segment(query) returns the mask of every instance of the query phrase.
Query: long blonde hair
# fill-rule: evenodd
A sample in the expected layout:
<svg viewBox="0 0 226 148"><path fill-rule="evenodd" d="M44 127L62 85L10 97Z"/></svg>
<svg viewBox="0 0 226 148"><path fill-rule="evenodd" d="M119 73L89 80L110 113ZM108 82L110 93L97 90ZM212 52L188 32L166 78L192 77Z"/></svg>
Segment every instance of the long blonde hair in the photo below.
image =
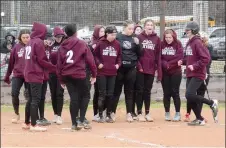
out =
<svg viewBox="0 0 226 148"><path fill-rule="evenodd" d="M207 46L208 45L209 37L207 33L202 31L201 30L198 34L200 37L204 45Z"/></svg>

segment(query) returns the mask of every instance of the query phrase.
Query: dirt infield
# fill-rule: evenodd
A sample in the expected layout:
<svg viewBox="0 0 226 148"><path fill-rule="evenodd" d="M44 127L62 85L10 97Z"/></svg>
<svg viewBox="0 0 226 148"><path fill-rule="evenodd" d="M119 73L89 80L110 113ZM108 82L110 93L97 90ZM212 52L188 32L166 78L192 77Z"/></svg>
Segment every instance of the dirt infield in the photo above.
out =
<svg viewBox="0 0 226 148"><path fill-rule="evenodd" d="M1 147L68 147L81 146L104 147L176 147L225 147L225 109L223 106L219 111L219 123L215 124L213 121L211 112L209 108L204 108L203 114L208 120L207 126L201 127L189 127L185 122L167 122L163 120L164 114L163 108L154 108L150 110L155 120L153 123L137 123L139 122L129 123L125 122L125 108L120 107L117 112L117 122L112 124L108 123L101 124L92 122L92 129L87 131L81 131L71 132L69 129L71 126L69 111L68 107L65 107L63 113L64 125L56 125L54 124L48 127L48 131L41 133L34 133L22 130L21 125L24 118L24 113L21 108L21 123L17 124L12 124L11 122L12 110L2 110L1 117ZM53 119L52 110L49 106L46 110L46 119ZM86 117L91 120L92 118L92 110L90 108ZM183 108L182 115L184 115L185 111Z"/></svg>

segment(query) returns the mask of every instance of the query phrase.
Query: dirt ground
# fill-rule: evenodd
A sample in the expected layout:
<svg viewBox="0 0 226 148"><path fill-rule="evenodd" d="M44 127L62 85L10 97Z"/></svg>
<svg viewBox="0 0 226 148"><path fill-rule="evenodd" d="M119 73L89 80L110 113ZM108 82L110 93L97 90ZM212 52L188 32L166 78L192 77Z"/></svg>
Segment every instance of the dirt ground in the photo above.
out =
<svg viewBox="0 0 226 148"><path fill-rule="evenodd" d="M71 124L70 119L69 110L68 108L64 108L62 117L64 121L63 125L57 125L53 124L49 126L47 132L35 133L22 130L21 125L24 119L24 113L21 109L21 122L18 124L12 124L11 122L12 111L2 111L1 116L1 147L73 147L77 146L102 147L225 147L225 108L220 108L219 113L219 124L213 123L212 114L209 108L204 108L203 112L203 116L209 120L206 126L198 127L190 127L184 122L168 122L164 121L164 112L163 108L155 108L151 109L151 113L154 119L155 119L153 123L141 123L137 122L129 123L125 122L125 108L118 108L116 123L98 123L92 122L92 129L73 132L70 131ZM53 118L52 111L49 107L46 112L46 118L49 120ZM88 110L87 117L90 121L92 118L92 109ZM182 115L186 114L184 108L182 111Z"/></svg>

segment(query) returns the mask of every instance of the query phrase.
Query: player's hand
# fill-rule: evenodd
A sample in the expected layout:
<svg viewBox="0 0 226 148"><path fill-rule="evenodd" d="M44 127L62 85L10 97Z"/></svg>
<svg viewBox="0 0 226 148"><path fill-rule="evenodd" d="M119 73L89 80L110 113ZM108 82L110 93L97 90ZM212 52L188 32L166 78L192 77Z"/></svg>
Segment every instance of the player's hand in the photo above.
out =
<svg viewBox="0 0 226 148"><path fill-rule="evenodd" d="M65 88L65 84L61 84L61 86L64 90Z"/></svg>
<svg viewBox="0 0 226 148"><path fill-rule="evenodd" d="M178 62L178 66L181 66L183 62L181 61L183 60L179 60Z"/></svg>
<svg viewBox="0 0 226 148"><path fill-rule="evenodd" d="M48 41L46 40L44 40L44 45L47 46L48 45Z"/></svg>
<svg viewBox="0 0 226 148"><path fill-rule="evenodd" d="M139 39L137 37L133 37L133 39L136 45L137 44L138 46L139 42Z"/></svg>
<svg viewBox="0 0 226 148"><path fill-rule="evenodd" d="M9 77L6 77L4 80L5 83L10 84L10 80Z"/></svg>
<svg viewBox="0 0 226 148"><path fill-rule="evenodd" d="M103 64L99 64L98 69L102 69L104 65Z"/></svg>
<svg viewBox="0 0 226 148"><path fill-rule="evenodd" d="M194 69L193 65L189 65L188 67L192 72Z"/></svg>
<svg viewBox="0 0 226 148"><path fill-rule="evenodd" d="M117 64L115 65L116 69L119 69L119 65Z"/></svg>
<svg viewBox="0 0 226 148"><path fill-rule="evenodd" d="M143 72L143 69L140 69L139 72Z"/></svg>
<svg viewBox="0 0 226 148"><path fill-rule="evenodd" d="M93 44L92 46L93 50L96 46L96 44Z"/></svg>
<svg viewBox="0 0 226 148"><path fill-rule="evenodd" d="M92 86L96 81L96 78L91 77L90 80Z"/></svg>

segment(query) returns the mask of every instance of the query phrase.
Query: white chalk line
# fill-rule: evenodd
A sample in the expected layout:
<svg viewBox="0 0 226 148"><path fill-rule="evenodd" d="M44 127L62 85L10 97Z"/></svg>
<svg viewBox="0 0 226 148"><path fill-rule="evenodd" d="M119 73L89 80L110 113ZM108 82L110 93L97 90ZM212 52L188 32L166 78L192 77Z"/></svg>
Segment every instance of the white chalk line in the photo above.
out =
<svg viewBox="0 0 226 148"><path fill-rule="evenodd" d="M138 140L134 140L125 138L121 138L117 135L116 137L116 134L112 134L108 136L105 136L105 138L115 139L119 141L122 141L127 143L131 143L143 145L154 147L160 147L164 148L166 146L161 145L148 142L142 142Z"/></svg>
<svg viewBox="0 0 226 148"><path fill-rule="evenodd" d="M101 137L104 138L114 139L120 141L127 143L132 143L142 145L156 147L166 147L162 145L161 145L148 142L143 142L138 140L134 140L125 138L119 138L121 137L114 135L116 134L112 134L108 136L98 135L100 134L95 134L91 132L89 132L95 136ZM44 133L45 135L47 134L49 136L61 136L65 135L64 133L60 134L52 133L48 133L48 131L46 132L37 132L33 133L35 132L18 133L1 133L1 135L23 135L21 134L25 135L23 134L28 135L33 135L39 133ZM69 128L61 128L64 130L72 130Z"/></svg>

